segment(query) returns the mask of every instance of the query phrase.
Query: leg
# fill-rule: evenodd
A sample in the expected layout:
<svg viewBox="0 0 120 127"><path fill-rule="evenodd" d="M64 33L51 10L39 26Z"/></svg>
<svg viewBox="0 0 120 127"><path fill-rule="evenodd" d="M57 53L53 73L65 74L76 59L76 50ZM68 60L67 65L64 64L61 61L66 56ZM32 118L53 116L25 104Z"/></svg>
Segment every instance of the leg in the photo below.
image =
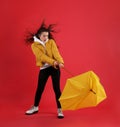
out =
<svg viewBox="0 0 120 127"><path fill-rule="evenodd" d="M61 109L61 105L58 99L59 99L60 95L61 95L60 86L60 69L56 69L52 68L51 73L53 85L54 93L55 91L57 105L58 111L58 116L57 117L61 119L65 117L64 116Z"/></svg>
<svg viewBox="0 0 120 127"><path fill-rule="evenodd" d="M59 100L58 100L61 94L60 87L60 69L57 69L51 68L51 75L52 79L53 87L55 93L57 106L59 108L61 108L61 104L60 104Z"/></svg>
<svg viewBox="0 0 120 127"><path fill-rule="evenodd" d="M45 87L45 85L49 76L49 72L48 69L44 69L40 71L39 74L38 81L38 85L35 96L34 105L34 106L38 106L41 98L41 96Z"/></svg>
<svg viewBox="0 0 120 127"><path fill-rule="evenodd" d="M42 94L46 83L48 78L50 74L48 69L43 69L45 70L41 70L39 73L38 81L38 85L35 96L34 105L35 106L33 106L28 110L26 111L26 115L31 115L38 112L39 108L38 107L40 100Z"/></svg>

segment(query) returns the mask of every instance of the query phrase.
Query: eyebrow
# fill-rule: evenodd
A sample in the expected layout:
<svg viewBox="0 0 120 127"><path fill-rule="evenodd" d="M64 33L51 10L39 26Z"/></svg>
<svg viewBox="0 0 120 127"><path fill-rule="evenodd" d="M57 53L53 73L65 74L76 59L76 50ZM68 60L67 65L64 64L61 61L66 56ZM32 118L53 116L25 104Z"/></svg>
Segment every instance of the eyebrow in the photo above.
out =
<svg viewBox="0 0 120 127"><path fill-rule="evenodd" d="M49 35L45 35L43 36L47 36Z"/></svg>

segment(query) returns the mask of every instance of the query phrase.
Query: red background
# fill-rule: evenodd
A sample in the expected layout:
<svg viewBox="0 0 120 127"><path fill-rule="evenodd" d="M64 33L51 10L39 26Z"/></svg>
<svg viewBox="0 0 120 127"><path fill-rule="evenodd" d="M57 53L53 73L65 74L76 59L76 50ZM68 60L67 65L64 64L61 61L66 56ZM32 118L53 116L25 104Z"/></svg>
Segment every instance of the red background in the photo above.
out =
<svg viewBox="0 0 120 127"><path fill-rule="evenodd" d="M91 0L33 0L35 1L25 0L18 1L14 0L1 0L0 15L1 16L0 21L0 70L0 111L1 109L0 121L1 127L12 126L10 127L19 126L36 126L65 127L69 126L70 127L76 126L87 127L95 126L99 127L119 127L120 108L119 110L120 105L119 101L120 91L120 80L119 82L120 74L119 76L120 70L120 0L100 0L102 1ZM59 33L55 35L58 46L59 44L59 49L64 59L66 68L75 75L91 70L92 70L99 76L107 94L107 99L95 108L84 109L76 111L65 111L66 118L62 121L58 121L55 116L56 110L56 106L50 78L47 84L40 105L40 113L34 116L29 117L24 115L25 110L29 108L33 104L35 89L36 91L37 79L39 68L35 64L35 58L31 50L30 46L25 46L24 37L27 30L33 31L37 29L44 18L45 18L47 24L52 23L56 23L58 24L57 28ZM63 89L66 79L70 77L68 73L62 70L61 83L61 89Z"/></svg>

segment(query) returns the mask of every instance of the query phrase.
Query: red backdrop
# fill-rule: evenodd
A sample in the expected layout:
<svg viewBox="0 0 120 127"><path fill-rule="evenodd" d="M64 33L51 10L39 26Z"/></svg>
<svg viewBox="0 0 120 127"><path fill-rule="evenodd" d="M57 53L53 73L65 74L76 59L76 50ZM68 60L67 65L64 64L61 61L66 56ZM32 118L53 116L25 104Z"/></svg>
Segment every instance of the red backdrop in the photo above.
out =
<svg viewBox="0 0 120 127"><path fill-rule="evenodd" d="M32 31L36 30L39 26L42 20L45 19L47 24L52 23L56 23L58 24L57 28L59 33L55 35L59 49L64 59L65 63L65 67L75 75L85 72L89 70L93 70L100 78L103 85L106 91L108 98L99 106L110 112L117 118L120 112L119 108L120 84L119 78L120 68L120 4L119 0L103 0L99 1L93 0L46 0L33 0L35 1L25 0L18 1L14 0L2 0L0 10L0 43L1 41L0 50L0 92L1 108L4 114L8 113L7 109L14 107L22 107L24 111L33 103L34 95L37 83L37 77L39 69L35 64L35 58L31 50L30 46L25 46L24 38L26 31ZM51 80L49 79L41 101L41 109L49 105L51 108L55 106L55 102L54 95L51 84ZM66 79L70 77L68 73L62 70L61 83L61 89L63 89Z"/></svg>

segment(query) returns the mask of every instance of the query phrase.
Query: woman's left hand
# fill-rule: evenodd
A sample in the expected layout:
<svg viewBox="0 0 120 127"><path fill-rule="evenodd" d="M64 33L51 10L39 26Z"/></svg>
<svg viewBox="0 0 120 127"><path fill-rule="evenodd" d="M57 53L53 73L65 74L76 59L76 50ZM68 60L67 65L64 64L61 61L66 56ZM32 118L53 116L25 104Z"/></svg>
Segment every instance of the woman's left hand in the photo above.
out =
<svg viewBox="0 0 120 127"><path fill-rule="evenodd" d="M60 68L64 68L64 64L60 63L59 66Z"/></svg>

